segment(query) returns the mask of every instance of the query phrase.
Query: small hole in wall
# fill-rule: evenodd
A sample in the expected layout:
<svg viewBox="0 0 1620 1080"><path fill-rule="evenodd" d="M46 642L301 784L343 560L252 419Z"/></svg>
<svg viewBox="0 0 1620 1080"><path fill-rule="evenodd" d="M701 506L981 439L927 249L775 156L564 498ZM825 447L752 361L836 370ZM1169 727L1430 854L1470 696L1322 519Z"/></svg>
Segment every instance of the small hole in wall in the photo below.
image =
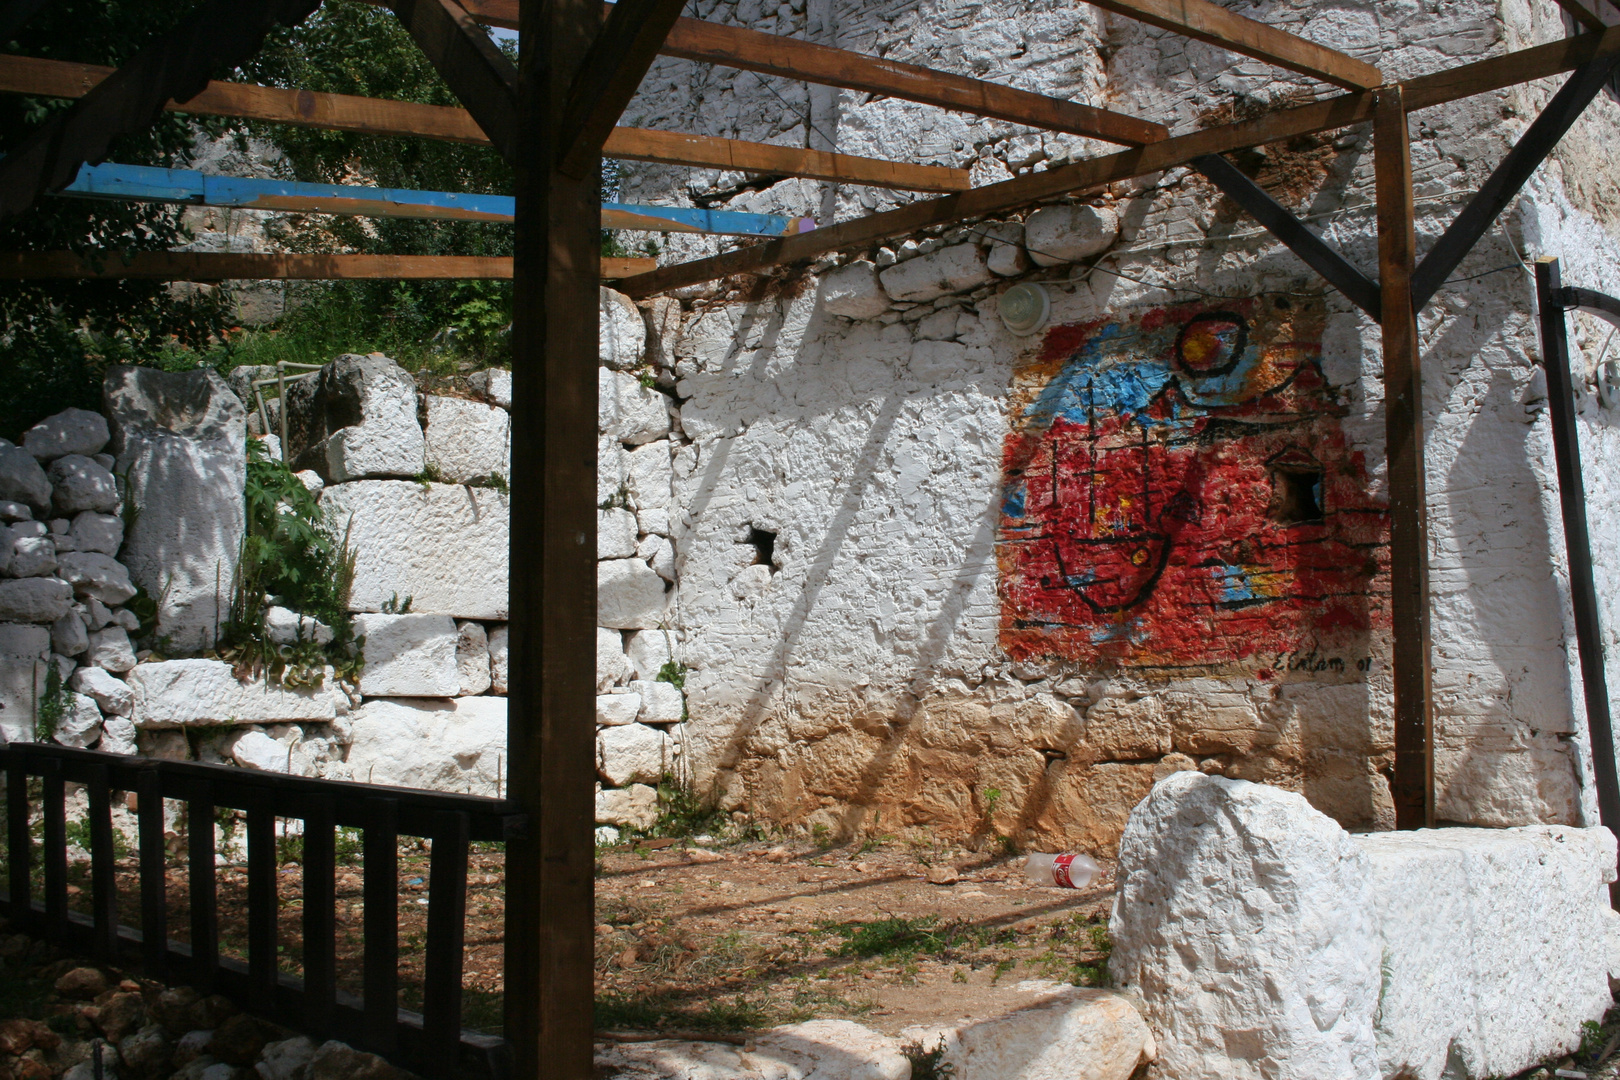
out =
<svg viewBox="0 0 1620 1080"><path fill-rule="evenodd" d="M765 530L751 524L746 542L755 549L756 556L753 564L769 566L775 573L774 555L777 533L773 531Z"/></svg>
<svg viewBox="0 0 1620 1080"><path fill-rule="evenodd" d="M1274 473L1275 515L1280 524L1290 525L1317 522L1323 519L1321 493L1323 473L1319 470L1279 470Z"/></svg>

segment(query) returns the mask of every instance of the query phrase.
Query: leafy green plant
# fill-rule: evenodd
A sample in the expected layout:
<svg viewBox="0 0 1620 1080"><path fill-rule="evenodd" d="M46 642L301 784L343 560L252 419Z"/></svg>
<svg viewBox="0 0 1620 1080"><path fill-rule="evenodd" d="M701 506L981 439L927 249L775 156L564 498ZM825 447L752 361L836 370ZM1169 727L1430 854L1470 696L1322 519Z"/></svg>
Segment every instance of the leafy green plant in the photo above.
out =
<svg viewBox="0 0 1620 1080"><path fill-rule="evenodd" d="M925 1049L920 1040L911 1042L901 1047L901 1054L911 1062L911 1080L947 1080L956 1074L956 1064L944 1060L947 1049L945 1036L941 1035L934 1049Z"/></svg>
<svg viewBox="0 0 1620 1080"><path fill-rule="evenodd" d="M64 684L60 669L56 663L48 661L44 689L37 702L35 713L35 741L44 742L53 738L71 703L70 693Z"/></svg>
<svg viewBox="0 0 1620 1080"><path fill-rule="evenodd" d="M382 602L381 612L385 614L410 614L414 598L412 595L407 595L402 602L397 592L394 592L389 600Z"/></svg>

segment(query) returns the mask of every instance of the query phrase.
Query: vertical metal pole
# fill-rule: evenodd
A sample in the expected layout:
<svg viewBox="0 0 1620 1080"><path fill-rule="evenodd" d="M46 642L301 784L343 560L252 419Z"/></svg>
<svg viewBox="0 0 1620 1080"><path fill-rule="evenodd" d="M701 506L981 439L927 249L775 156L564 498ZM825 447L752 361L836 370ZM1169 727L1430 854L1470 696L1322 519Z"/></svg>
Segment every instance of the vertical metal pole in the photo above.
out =
<svg viewBox="0 0 1620 1080"><path fill-rule="evenodd" d="M520 0L520 139L516 148L510 594L509 797L530 823L522 836L508 841L505 1024L516 1079L587 1080L592 1074L594 844L593 840L596 425L600 190L596 163L577 181L555 170L557 129L571 81L601 24L603 6L595 0Z"/></svg>
<svg viewBox="0 0 1620 1080"><path fill-rule="evenodd" d="M1391 787L1398 829L1434 826L1433 725L1422 386L1417 322L1411 290L1415 243L1409 133L1401 88L1397 85L1378 89L1375 117L1375 155L1389 496L1391 515L1390 551L1392 596L1395 765Z"/></svg>
<svg viewBox="0 0 1620 1080"><path fill-rule="evenodd" d="M1556 297L1561 288L1559 260L1545 257L1535 264L1543 365L1546 372L1552 439L1555 454L1573 610L1600 822L1620 836L1620 781L1617 770L1598 604L1595 586L1571 376L1565 311ZM1620 882L1610 884L1611 905L1620 908Z"/></svg>

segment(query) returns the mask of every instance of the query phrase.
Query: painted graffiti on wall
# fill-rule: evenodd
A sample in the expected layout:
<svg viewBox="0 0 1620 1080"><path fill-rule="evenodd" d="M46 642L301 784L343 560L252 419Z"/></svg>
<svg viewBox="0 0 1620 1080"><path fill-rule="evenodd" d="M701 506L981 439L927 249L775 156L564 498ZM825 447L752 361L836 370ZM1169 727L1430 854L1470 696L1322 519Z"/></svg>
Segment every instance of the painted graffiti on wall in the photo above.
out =
<svg viewBox="0 0 1620 1080"><path fill-rule="evenodd" d="M1387 623L1387 507L1369 495L1362 454L1350 450L1339 424L1343 411L1320 366L1321 310L1284 298L1151 309L1138 315L1052 328L1039 355L1014 373L1011 430L1004 449L1002 509L997 543L1002 609L1002 646L1014 658L1180 669L1245 663L1269 676L1272 658L1363 646L1369 629Z"/></svg>

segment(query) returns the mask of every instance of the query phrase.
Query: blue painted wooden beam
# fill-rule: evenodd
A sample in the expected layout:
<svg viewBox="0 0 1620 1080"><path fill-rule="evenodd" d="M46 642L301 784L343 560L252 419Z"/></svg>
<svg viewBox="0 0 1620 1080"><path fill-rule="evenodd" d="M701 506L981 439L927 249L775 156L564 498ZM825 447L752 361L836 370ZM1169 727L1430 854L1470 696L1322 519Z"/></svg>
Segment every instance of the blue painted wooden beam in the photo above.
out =
<svg viewBox="0 0 1620 1080"><path fill-rule="evenodd" d="M60 193L77 197L139 200L289 212L512 222L515 201L509 196L331 185L207 175L197 171L106 163L83 166L76 180ZM606 203L601 210L604 228L770 237L799 234L816 228L814 219L732 211Z"/></svg>

